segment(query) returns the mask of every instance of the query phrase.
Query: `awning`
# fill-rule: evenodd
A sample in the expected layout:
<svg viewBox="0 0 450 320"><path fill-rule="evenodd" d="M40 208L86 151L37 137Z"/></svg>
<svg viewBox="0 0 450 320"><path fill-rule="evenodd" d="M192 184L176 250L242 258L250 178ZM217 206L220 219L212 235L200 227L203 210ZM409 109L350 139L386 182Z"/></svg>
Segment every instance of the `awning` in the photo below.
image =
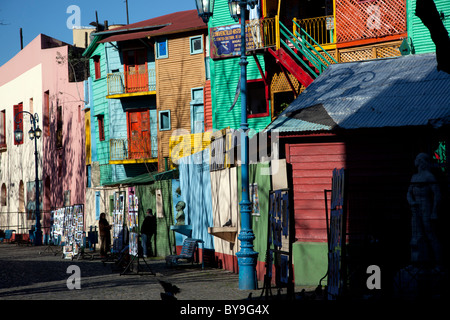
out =
<svg viewBox="0 0 450 320"><path fill-rule="evenodd" d="M110 186L129 185L127 186L139 185L150 184L156 181L166 180L173 179L177 179L179 175L178 169L174 169L169 171L161 172L157 172L147 173L133 177L118 181L104 184L104 186Z"/></svg>

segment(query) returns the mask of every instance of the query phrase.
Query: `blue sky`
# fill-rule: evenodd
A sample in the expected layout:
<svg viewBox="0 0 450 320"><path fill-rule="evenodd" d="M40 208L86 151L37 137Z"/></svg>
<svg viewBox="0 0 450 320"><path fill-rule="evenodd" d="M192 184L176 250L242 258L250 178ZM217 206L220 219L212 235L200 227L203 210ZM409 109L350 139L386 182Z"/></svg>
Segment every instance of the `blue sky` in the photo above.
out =
<svg viewBox="0 0 450 320"><path fill-rule="evenodd" d="M22 28L24 47L41 33L68 43L72 45L72 30L67 27L67 22L74 24L73 11L67 9L73 5L78 6L80 14L80 25L87 26L96 19L95 12L97 11L99 22L103 24L103 20L108 20L109 24L126 24L127 20L125 0L20 0L16 1L6 0L0 0L0 66L15 56L20 50L20 28ZM171 13L185 10L196 9L195 0L128 0L129 23L132 23Z"/></svg>

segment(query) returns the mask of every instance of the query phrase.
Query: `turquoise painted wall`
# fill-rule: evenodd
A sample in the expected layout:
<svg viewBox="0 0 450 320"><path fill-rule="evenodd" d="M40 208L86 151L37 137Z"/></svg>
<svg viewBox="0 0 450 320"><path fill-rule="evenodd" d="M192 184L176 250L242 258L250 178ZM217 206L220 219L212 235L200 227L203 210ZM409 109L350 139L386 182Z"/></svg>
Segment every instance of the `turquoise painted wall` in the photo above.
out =
<svg viewBox="0 0 450 320"><path fill-rule="evenodd" d="M227 58L223 59L210 60L211 84L211 92L213 116L213 128L219 130L228 127L235 129L239 129L241 122L241 103L239 98L232 111L228 112L233 103L240 74L239 58ZM209 28L228 25L232 25L237 23L230 17L227 1L219 0L215 2L214 11L214 15L208 24ZM257 64L252 56L247 56L248 63L247 68L247 80L262 79L261 73L259 71ZM270 122L270 115L266 117L250 118L248 120L249 127L258 131L264 129ZM263 55L258 54L257 58L264 73L265 65Z"/></svg>
<svg viewBox="0 0 450 320"><path fill-rule="evenodd" d="M109 139L127 139L127 130L126 109L148 108L152 111L156 110L156 100L154 96L139 98L111 99L106 99L107 91L107 74L114 72L123 72L123 60L119 51L116 43L99 43L91 55L91 57L96 55L100 56L101 78L92 80L92 93L93 99L92 126L95 133L92 137L95 141L97 162L98 161L100 165L100 183L103 184L122 180L146 172L146 168L141 165L123 165L119 164L109 165ZM105 138L104 142L99 140L98 123L96 116L104 114ZM150 111L151 123L151 130L152 134L156 135L156 113ZM154 69L154 55L151 50L148 55L148 65L149 69ZM93 76L95 73L93 59L90 60L90 71Z"/></svg>
<svg viewBox="0 0 450 320"><path fill-rule="evenodd" d="M416 8L416 0L407 0L407 28L408 38L410 38L415 54L434 52L436 51L435 45L431 39L430 34L428 29L422 22L415 14ZM448 32L450 32L450 0L434 0L438 12L444 15L443 23Z"/></svg>

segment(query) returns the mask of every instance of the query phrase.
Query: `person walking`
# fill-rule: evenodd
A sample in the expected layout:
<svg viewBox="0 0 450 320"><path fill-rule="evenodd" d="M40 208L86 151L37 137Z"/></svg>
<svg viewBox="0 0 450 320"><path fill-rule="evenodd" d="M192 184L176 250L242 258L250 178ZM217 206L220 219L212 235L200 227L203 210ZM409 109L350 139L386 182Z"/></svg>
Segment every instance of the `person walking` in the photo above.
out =
<svg viewBox="0 0 450 320"><path fill-rule="evenodd" d="M107 220L106 218L106 214L104 212L100 214L99 226L100 240L101 240L100 253L101 258L106 258L111 246L111 236L110 229L111 231L111 226Z"/></svg>
<svg viewBox="0 0 450 320"><path fill-rule="evenodd" d="M151 209L147 209L147 214L145 218L141 227L141 243L143 256L145 259L148 255L148 249L150 246L150 253L152 257L154 254L152 247L151 241L153 236L156 234L156 217L152 214L152 210ZM156 250L156 244L155 246L155 252Z"/></svg>

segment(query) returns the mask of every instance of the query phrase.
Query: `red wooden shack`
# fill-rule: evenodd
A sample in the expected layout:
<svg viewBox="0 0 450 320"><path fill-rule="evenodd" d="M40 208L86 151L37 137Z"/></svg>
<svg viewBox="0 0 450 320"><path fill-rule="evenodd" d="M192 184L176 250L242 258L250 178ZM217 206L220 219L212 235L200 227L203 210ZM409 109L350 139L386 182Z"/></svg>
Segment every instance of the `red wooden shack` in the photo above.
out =
<svg viewBox="0 0 450 320"><path fill-rule="evenodd" d="M346 172L347 222L346 234L349 281L360 288L365 286L367 266L375 264L380 266L387 284L385 288L392 288L394 276L398 270L408 264L410 255L411 214L406 196L411 177L416 171L414 160L418 153L425 152L434 157L434 170L439 179L444 194L448 194L448 165L443 159L441 149L448 141L448 128L450 112L450 75L436 70L436 58L434 54L427 54L332 65L321 75L266 129L271 132L278 131L280 135L280 154L286 158L292 176L290 187L293 191L295 230L296 241L293 245L296 284L318 284L327 271L327 228L325 194L330 188L333 168L344 168ZM448 222L448 216L440 215L441 222ZM448 207L448 196L446 201L443 205Z"/></svg>

